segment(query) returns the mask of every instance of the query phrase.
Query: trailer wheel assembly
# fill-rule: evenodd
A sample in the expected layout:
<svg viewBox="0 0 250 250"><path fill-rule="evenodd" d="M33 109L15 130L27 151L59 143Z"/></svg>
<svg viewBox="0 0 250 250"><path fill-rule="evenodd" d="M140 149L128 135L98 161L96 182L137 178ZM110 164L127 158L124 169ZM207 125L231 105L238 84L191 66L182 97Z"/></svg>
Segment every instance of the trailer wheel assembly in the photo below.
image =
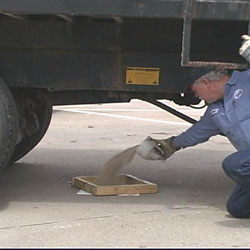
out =
<svg viewBox="0 0 250 250"><path fill-rule="evenodd" d="M4 81L0 78L0 170L7 166L15 148L16 143L17 139L18 127L18 115L15 102L11 93Z"/></svg>
<svg viewBox="0 0 250 250"><path fill-rule="evenodd" d="M30 89L26 90L20 89L15 89L13 92L17 106L17 108L19 115L19 126L21 134L21 139L16 146L10 161L13 163L18 160L24 156L30 151L38 144L45 134L49 126L51 120L52 112L52 105L48 96L47 92L43 90Z"/></svg>

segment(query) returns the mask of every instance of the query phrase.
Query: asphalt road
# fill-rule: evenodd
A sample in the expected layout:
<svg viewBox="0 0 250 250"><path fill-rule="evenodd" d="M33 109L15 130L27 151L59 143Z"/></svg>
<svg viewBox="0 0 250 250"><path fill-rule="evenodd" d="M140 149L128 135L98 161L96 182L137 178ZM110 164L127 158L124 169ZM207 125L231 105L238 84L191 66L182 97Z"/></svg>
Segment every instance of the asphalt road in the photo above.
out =
<svg viewBox="0 0 250 250"><path fill-rule="evenodd" d="M142 141L149 135L154 138L166 138L180 133L189 127L188 123L150 104L135 99L131 103L55 107L50 127L42 141L28 154L12 166L6 169L0 177L1 188L0 193L0 247L80 247L84 248L97 247L208 247L249 247L250 243L249 234L250 220L232 218L226 211L225 204L234 184L223 172L221 163L224 158L235 151L226 138L219 136L212 138L207 142L194 147L179 151L165 162L145 161L138 156L125 168L119 173L130 174L158 185L158 193L127 197L113 196L98 197L90 195L77 195L79 190L71 186L72 177L94 175L100 172L104 163L117 153ZM204 110L195 110L185 107L178 107L180 111L197 119L203 114Z"/></svg>

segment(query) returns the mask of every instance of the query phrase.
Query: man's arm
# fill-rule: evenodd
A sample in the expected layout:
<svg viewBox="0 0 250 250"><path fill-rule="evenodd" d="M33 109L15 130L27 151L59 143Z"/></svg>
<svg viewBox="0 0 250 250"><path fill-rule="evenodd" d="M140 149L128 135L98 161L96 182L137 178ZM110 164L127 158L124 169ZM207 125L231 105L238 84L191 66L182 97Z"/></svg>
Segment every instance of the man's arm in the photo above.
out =
<svg viewBox="0 0 250 250"><path fill-rule="evenodd" d="M210 109L208 108L203 117L196 123L191 127L181 134L177 136L173 139L173 144L178 148L184 148L197 145L198 144L207 141L210 137L218 134L221 132L214 123L211 117L210 113Z"/></svg>
<svg viewBox="0 0 250 250"><path fill-rule="evenodd" d="M187 130L181 134L177 136L173 136L166 139L160 140L156 140L150 137L146 138L137 148L137 153L143 158L149 160L165 160L177 151L182 148L193 146L199 143L207 141L210 137L218 134L221 132L215 125L211 117L209 109L205 113L203 117L195 124Z"/></svg>

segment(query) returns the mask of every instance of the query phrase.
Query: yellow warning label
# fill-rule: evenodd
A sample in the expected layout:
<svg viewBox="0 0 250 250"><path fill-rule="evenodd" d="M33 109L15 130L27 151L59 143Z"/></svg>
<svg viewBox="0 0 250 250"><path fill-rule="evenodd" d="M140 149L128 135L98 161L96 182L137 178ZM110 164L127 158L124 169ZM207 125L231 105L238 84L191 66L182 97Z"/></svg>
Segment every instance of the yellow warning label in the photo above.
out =
<svg viewBox="0 0 250 250"><path fill-rule="evenodd" d="M137 67L127 67L126 70L126 84L130 84L149 85L158 85L159 83L159 74L160 70L159 68L155 68Z"/></svg>

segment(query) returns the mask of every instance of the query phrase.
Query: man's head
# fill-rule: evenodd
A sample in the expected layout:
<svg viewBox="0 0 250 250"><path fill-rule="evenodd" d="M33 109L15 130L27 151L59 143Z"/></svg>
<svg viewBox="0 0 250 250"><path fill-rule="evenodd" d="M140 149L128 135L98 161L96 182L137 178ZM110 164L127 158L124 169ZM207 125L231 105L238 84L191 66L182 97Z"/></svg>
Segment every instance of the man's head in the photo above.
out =
<svg viewBox="0 0 250 250"><path fill-rule="evenodd" d="M199 73L195 74L198 76L195 81L191 84L190 89L194 92L195 96L206 101L208 103L212 103L218 100L223 98L224 94L224 87L228 80L229 80L230 76L227 70L223 69L214 69L216 70L208 69L199 71L197 68L197 72L200 72L200 76ZM204 73L206 74L201 74ZM194 73L193 76L195 75Z"/></svg>

